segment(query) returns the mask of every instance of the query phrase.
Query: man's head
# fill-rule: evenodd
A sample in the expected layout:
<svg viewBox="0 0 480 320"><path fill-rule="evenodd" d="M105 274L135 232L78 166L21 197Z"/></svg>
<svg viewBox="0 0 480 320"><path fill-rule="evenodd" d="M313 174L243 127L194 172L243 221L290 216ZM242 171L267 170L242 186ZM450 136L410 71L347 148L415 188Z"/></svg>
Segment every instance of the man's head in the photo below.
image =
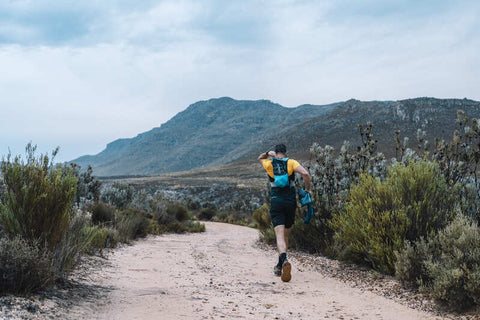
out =
<svg viewBox="0 0 480 320"><path fill-rule="evenodd" d="M275 153L281 153L285 155L286 155L287 151L286 146L283 144L279 144L275 146Z"/></svg>

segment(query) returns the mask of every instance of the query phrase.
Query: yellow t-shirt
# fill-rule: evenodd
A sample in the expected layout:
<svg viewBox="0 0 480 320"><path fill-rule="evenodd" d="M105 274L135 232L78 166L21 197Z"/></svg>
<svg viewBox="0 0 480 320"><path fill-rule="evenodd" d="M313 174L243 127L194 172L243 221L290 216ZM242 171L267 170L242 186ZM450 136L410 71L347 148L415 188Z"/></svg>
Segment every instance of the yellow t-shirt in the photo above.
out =
<svg viewBox="0 0 480 320"><path fill-rule="evenodd" d="M287 168L288 176L291 176L294 172L297 167L300 166L299 162L293 159L289 159L287 162ZM265 159L262 164L268 175L272 178L274 178L272 162L273 161L269 159Z"/></svg>

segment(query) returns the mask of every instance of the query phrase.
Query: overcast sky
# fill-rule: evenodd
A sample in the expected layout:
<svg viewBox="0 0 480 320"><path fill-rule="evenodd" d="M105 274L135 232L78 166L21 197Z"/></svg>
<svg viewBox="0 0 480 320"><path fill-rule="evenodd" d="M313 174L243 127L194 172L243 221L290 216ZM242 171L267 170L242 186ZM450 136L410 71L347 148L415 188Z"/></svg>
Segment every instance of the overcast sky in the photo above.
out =
<svg viewBox="0 0 480 320"><path fill-rule="evenodd" d="M0 155L23 153L24 147L31 140L43 153L60 146L61 150L56 160L67 161L85 154L95 154L104 149L107 143L119 138L132 137L162 124L194 102L216 97L229 96L236 99L268 99L289 107L306 103L325 104L354 98L362 100L393 100L423 96L480 99L480 1L324 0L320 1L202 0L189 1L111 0L94 1L82 0L2 0L0 7Z"/></svg>

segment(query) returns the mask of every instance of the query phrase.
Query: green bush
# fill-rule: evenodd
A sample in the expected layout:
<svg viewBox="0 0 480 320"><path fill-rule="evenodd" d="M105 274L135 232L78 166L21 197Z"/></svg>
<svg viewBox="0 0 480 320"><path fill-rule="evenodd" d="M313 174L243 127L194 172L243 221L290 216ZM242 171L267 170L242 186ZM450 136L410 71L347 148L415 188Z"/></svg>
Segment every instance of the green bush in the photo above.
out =
<svg viewBox="0 0 480 320"><path fill-rule="evenodd" d="M6 232L12 235L21 235L24 239L46 243L51 250L60 242L69 225L69 212L73 203L77 185L77 180L74 175L73 169L59 165L55 167L47 155L35 156L36 147L29 144L26 148L26 161L19 156L12 159L11 154L3 160L0 167L3 175L6 188L4 203L0 205L0 218ZM58 151L54 151L53 158Z"/></svg>
<svg viewBox="0 0 480 320"><path fill-rule="evenodd" d="M205 225L202 223L201 223L194 221L190 221L187 223L188 231L189 232L196 233L205 232Z"/></svg>
<svg viewBox="0 0 480 320"><path fill-rule="evenodd" d="M108 229L104 227L94 226L88 226L90 227L86 227L87 232L91 232L92 234L92 238L90 242L90 245L88 249L89 253L101 252L104 248L106 238L108 230Z"/></svg>
<svg viewBox="0 0 480 320"><path fill-rule="evenodd" d="M152 222L150 222L148 227L149 233L158 234L169 232L179 233L190 232L204 232L204 225L192 221L193 216L183 204L173 202L170 200L158 197L152 202L153 215Z"/></svg>
<svg viewBox="0 0 480 320"><path fill-rule="evenodd" d="M212 220L216 222L222 222L232 224L247 226L255 227L252 217L247 214L237 211L232 211L221 211L216 214L213 218Z"/></svg>
<svg viewBox="0 0 480 320"><path fill-rule="evenodd" d="M145 212L140 210L130 208L119 212L119 216L117 220L117 229L119 233L119 237L120 241L128 243L130 240L134 240L140 237L145 237L147 234L147 230L149 226L150 222L145 216Z"/></svg>
<svg viewBox="0 0 480 320"><path fill-rule="evenodd" d="M96 202L98 203L94 203L88 210L92 213L91 214L92 223L97 225L100 224L108 224L114 222L116 209L111 205L101 202Z"/></svg>
<svg viewBox="0 0 480 320"><path fill-rule="evenodd" d="M166 210L168 215L174 217L177 221L182 222L190 219L192 215L188 211L183 205L176 203L169 203Z"/></svg>
<svg viewBox="0 0 480 320"><path fill-rule="evenodd" d="M150 219L149 222L149 224L147 228L147 233L150 234L155 235L159 235L165 232L165 228L159 225L155 219Z"/></svg>
<svg viewBox="0 0 480 320"><path fill-rule="evenodd" d="M176 220L172 210L167 210L170 203L169 201L161 198L156 198L152 203L153 218L160 226L164 226L168 225Z"/></svg>
<svg viewBox="0 0 480 320"><path fill-rule="evenodd" d="M54 254L54 265L57 276L62 277L72 271L78 264L82 255L88 250L95 235L93 230L89 227L89 221L83 212L77 212L72 217L69 225L60 242L55 249Z"/></svg>
<svg viewBox="0 0 480 320"><path fill-rule="evenodd" d="M166 231L169 232L179 233L192 232L204 232L205 230L205 225L198 222L190 221L184 222L176 221L168 225Z"/></svg>
<svg viewBox="0 0 480 320"><path fill-rule="evenodd" d="M229 213L226 211L220 211L216 213L216 214L212 220L216 222L223 222L227 220Z"/></svg>
<svg viewBox="0 0 480 320"><path fill-rule="evenodd" d="M116 248L119 242L119 234L118 230L110 228L107 228L107 233L105 238L104 247L105 248Z"/></svg>
<svg viewBox="0 0 480 320"><path fill-rule="evenodd" d="M289 237L289 248L296 249L313 253L322 253L328 256L335 256L335 252L332 252L333 246L330 242L329 237L327 237L323 234L321 229L314 227L315 223L313 221L309 224L303 224L304 217L296 216L295 223L291 229Z"/></svg>
<svg viewBox="0 0 480 320"><path fill-rule="evenodd" d="M400 199L402 208L404 208L408 218L408 227L406 235L407 240L414 241L422 237L428 238L434 233L446 226L449 218L451 218L455 203L455 199L450 193L446 181L442 176L437 163L424 160L414 162L409 162L405 165L398 164L393 166L389 171L389 176L386 183L392 190L392 196Z"/></svg>
<svg viewBox="0 0 480 320"><path fill-rule="evenodd" d="M201 209L199 214L198 215L198 219L203 220L209 221L213 219L213 218L216 214L216 210L214 208L210 207L206 207L206 208Z"/></svg>
<svg viewBox="0 0 480 320"><path fill-rule="evenodd" d="M81 256L90 246L94 235L87 227L87 219L82 215L78 214L73 216L67 230L53 251L47 249L38 241L26 240L18 236L11 239L4 237L0 239L0 292L10 292L21 293L30 292L40 288L64 276L73 270L78 263Z"/></svg>
<svg viewBox="0 0 480 320"><path fill-rule="evenodd" d="M396 258L394 253L401 250L405 240L415 241L421 237L428 237L445 225L452 209L454 201L448 197L445 181L440 176L436 164L421 160L417 162L410 162L406 165L397 164L389 169L389 175L385 181L365 174L361 175L358 183L350 189L344 211L335 214L330 224L337 238L353 256L352 258L367 261L373 268L393 275Z"/></svg>
<svg viewBox="0 0 480 320"><path fill-rule="evenodd" d="M261 235L261 239L265 242L269 244L275 244L276 242L275 234L270 215L269 210L269 206L265 204L265 205L254 211L252 216L257 225Z"/></svg>
<svg viewBox="0 0 480 320"><path fill-rule="evenodd" d="M188 228L186 224L176 220L166 226L165 227L165 232L184 233L188 231Z"/></svg>
<svg viewBox="0 0 480 320"><path fill-rule="evenodd" d="M118 245L119 239L119 234L117 230L106 227L91 226L87 232L87 233L91 232L93 234L92 239L90 243L89 249L90 253L94 253L98 252L98 253L102 254L103 249L108 248L114 248Z"/></svg>
<svg viewBox="0 0 480 320"><path fill-rule="evenodd" d="M396 252L395 273L395 277L406 286L410 286L417 287L430 282L431 280L426 267L426 262L431 259L439 253L438 235L426 240L423 238L413 242L406 240L404 247L400 252Z"/></svg>
<svg viewBox="0 0 480 320"><path fill-rule="evenodd" d="M52 264L52 258L49 251L42 250L38 244L32 243L18 236L11 239L6 237L0 238L0 294L5 293L25 293L33 291L42 287L52 282L56 279L53 265Z"/></svg>
<svg viewBox="0 0 480 320"><path fill-rule="evenodd" d="M312 227L312 224L303 224L303 218L297 215L295 220L295 224L292 226L289 237L289 248L312 252L324 252L324 250L327 246L321 240L326 238L319 236L319 229ZM261 235L261 239L268 244L276 244L275 232L272 224L269 210L269 206L266 204L254 211L252 216Z"/></svg>
<svg viewBox="0 0 480 320"><path fill-rule="evenodd" d="M186 201L186 205L189 210L191 210L198 211L201 207L201 205L199 201L194 200L190 198L187 198Z"/></svg>
<svg viewBox="0 0 480 320"><path fill-rule="evenodd" d="M426 262L426 268L432 281L423 286L423 290L429 292L437 299L458 310L462 310L476 304L480 305L480 229L478 225L469 218L459 213L449 226L439 232L438 239L441 251L437 258L433 257Z"/></svg>

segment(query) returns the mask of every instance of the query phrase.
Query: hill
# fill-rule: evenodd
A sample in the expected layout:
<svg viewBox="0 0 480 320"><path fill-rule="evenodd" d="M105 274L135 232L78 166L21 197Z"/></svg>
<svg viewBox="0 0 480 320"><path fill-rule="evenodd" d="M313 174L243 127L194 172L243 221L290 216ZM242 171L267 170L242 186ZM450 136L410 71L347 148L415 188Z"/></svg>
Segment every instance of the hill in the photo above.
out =
<svg viewBox="0 0 480 320"><path fill-rule="evenodd" d="M401 135L414 138L417 129L425 130L430 141L435 137L449 138L454 130L457 110L464 110L467 115L480 118L480 102L464 99L448 99L420 98L397 101L371 101L367 102L352 100L326 105L302 105L295 108L287 108L267 100L252 101L231 99L226 97L194 103L167 122L156 128L130 139L120 139L108 144L106 149L94 156L84 156L72 161L84 167L91 164L96 174L100 176L154 174L188 170L230 163L248 157L255 157L261 152L281 141L288 145L290 154L303 158L313 142L338 146L348 139L354 145L360 143L357 124L373 123L374 133L378 140L379 149L391 157L394 151L394 130L401 130Z"/></svg>
<svg viewBox="0 0 480 320"><path fill-rule="evenodd" d="M96 174L102 176L119 175L152 174L167 172L180 171L204 167L215 164L226 163L247 156L253 145L266 146L262 141L266 137L274 135L277 130L284 130L293 126L302 121L327 113L336 105L318 106L305 105L294 108L287 108L266 100L252 101L240 101L229 98L220 98L206 101L201 101L191 105L185 110L179 113L163 125L130 139L120 139L108 144L105 150L94 156L84 156L72 161L85 167L89 164L94 168Z"/></svg>

